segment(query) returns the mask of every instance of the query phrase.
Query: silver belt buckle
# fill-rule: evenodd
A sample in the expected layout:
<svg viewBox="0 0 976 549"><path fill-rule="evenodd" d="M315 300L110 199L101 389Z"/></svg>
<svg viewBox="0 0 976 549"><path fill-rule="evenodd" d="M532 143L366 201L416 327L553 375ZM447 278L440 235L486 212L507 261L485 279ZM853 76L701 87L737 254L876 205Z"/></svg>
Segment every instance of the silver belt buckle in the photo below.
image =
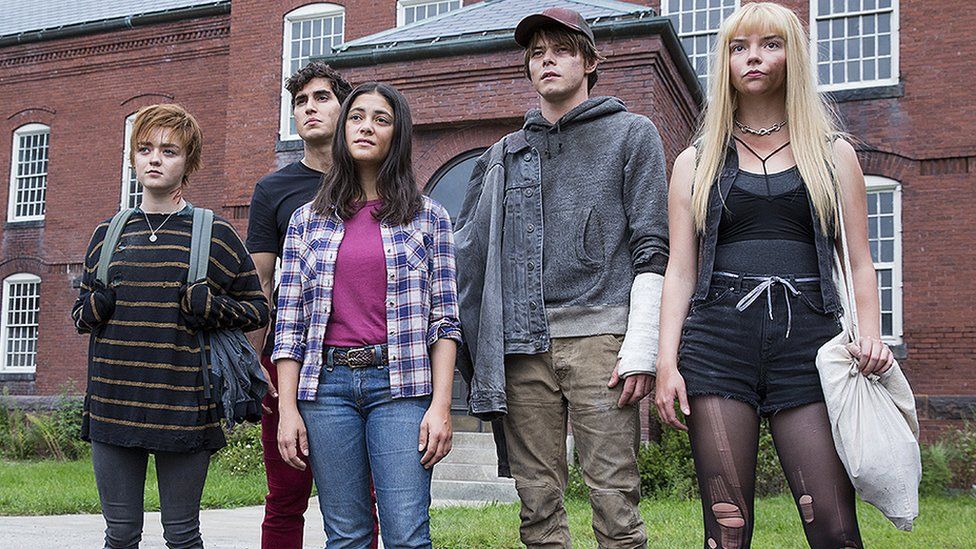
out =
<svg viewBox="0 0 976 549"><path fill-rule="evenodd" d="M355 348L347 351L346 356L346 362L351 367L359 367L368 366L372 365L374 352L372 348Z"/></svg>

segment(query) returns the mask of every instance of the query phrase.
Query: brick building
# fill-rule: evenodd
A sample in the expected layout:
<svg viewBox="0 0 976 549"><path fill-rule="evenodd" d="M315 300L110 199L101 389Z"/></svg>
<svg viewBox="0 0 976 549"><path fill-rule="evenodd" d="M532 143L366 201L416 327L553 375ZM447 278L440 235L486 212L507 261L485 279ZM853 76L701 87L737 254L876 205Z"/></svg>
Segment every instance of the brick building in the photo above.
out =
<svg viewBox="0 0 976 549"><path fill-rule="evenodd" d="M0 187L0 199L9 206L0 234L0 278L3 282L0 334L0 385L15 395L45 395L84 389L87 338L76 335L67 314L76 294L82 256L92 227L122 207L138 203L138 187L124 160L129 117L140 107L157 102L180 102L197 116L205 130L204 168L192 178L189 200L217 211L245 230L251 188L258 178L301 155L281 89L282 78L313 56L327 58L354 82L378 79L396 84L411 101L416 125L415 162L419 180L443 203L455 209L475 155L518 125L525 110L537 102L521 71L521 57L510 31L522 15L555 3L574 7L592 21L598 44L607 56L595 94L619 95L633 111L648 115L661 129L669 162L688 143L699 109L707 48L721 18L737 6L740 0L351 0L312 4L299 0L126 0L73 2L0 0L0 170L10 181ZM919 397L919 411L929 437L950 421L972 416L976 400L976 329L974 293L962 275L976 268L973 227L976 139L963 129L973 124L972 73L964 68L976 48L966 37L976 15L950 0L923 3L894 0L783 0L809 23L824 92L831 94L858 146L868 180L873 244L882 294L884 327Z"/></svg>

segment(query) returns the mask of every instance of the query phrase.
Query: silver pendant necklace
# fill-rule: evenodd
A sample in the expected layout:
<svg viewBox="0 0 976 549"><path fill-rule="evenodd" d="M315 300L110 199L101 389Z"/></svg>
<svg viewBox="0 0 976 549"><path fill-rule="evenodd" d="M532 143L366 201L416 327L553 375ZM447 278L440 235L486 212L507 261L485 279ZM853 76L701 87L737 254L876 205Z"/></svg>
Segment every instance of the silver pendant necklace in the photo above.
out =
<svg viewBox="0 0 976 549"><path fill-rule="evenodd" d="M788 121L784 120L783 122L774 124L768 128L761 128L755 129L747 125L743 124L736 119L732 120L737 128L744 133L750 133L759 136L767 136L778 131L786 125Z"/></svg>
<svg viewBox="0 0 976 549"><path fill-rule="evenodd" d="M159 239L156 234L170 218L177 212L183 209L183 207L180 207L169 214L163 221L159 226L154 229L153 228L149 220L147 213L143 210L143 213L148 226L149 227L150 235L148 240L153 243Z"/></svg>

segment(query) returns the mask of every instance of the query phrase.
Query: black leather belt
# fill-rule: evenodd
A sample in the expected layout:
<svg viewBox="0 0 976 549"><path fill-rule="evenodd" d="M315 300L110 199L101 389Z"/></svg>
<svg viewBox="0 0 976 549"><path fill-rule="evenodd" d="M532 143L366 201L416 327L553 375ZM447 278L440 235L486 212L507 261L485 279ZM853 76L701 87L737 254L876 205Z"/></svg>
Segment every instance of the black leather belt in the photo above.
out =
<svg viewBox="0 0 976 549"><path fill-rule="evenodd" d="M371 366L380 366L388 364L388 344L359 347L345 347L325 346L325 362L327 366L338 365L345 365L351 368L359 368Z"/></svg>

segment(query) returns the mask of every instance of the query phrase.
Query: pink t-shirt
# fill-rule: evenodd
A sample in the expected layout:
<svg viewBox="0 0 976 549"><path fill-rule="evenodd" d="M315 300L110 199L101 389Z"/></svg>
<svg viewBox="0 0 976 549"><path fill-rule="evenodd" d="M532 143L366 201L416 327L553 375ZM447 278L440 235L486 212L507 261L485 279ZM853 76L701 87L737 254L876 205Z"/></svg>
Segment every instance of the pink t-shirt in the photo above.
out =
<svg viewBox="0 0 976 549"><path fill-rule="evenodd" d="M344 233L337 255L333 281L332 309L326 329L325 344L330 346L353 347L387 343L386 294L386 264L379 222L371 215L382 206L382 198L367 203L352 217L344 221Z"/></svg>

